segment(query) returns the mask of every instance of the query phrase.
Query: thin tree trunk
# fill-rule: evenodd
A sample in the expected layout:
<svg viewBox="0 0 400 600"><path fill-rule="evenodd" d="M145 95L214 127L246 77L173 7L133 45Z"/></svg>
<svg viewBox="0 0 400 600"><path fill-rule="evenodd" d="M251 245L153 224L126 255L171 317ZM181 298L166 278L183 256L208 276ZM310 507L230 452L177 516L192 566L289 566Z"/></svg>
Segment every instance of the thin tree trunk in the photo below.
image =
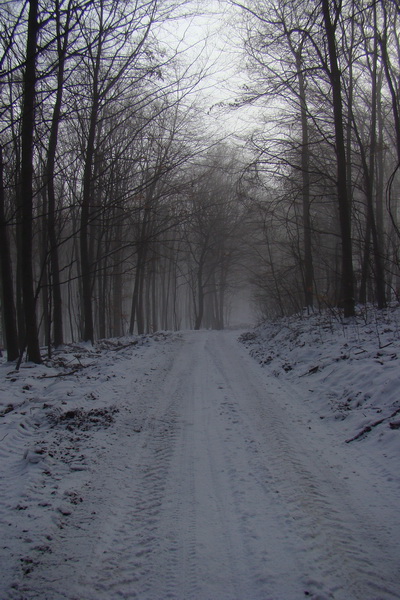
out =
<svg viewBox="0 0 400 600"><path fill-rule="evenodd" d="M379 235L379 230L374 210L374 190L376 190L375 174L376 164L377 138L377 112L378 108L377 104L378 84L377 72L378 58L378 42L377 35L375 32L374 46L371 101L372 103L371 128L370 157L369 165L365 159L365 170L367 193L368 206L371 223L371 229L373 245L373 251L375 270L375 285L378 308L382 309L386 307L385 281L382 251L382 240ZM374 8L374 29L377 30L376 9L376 5Z"/></svg>
<svg viewBox="0 0 400 600"><path fill-rule="evenodd" d="M145 275L147 249L144 242L142 249L141 247L138 253L138 259L136 269L134 289L132 300L131 319L130 332L132 335L136 321L136 326L138 334L140 335L144 333L143 309L143 298Z"/></svg>
<svg viewBox="0 0 400 600"><path fill-rule="evenodd" d="M137 330L139 335L145 334L145 321L144 304L145 294L146 272L146 262L147 250L146 248L141 271L139 274L139 283L137 303Z"/></svg>
<svg viewBox="0 0 400 600"><path fill-rule="evenodd" d="M83 340L94 342L94 337L93 311L92 302L92 258L90 255L90 240L89 229L91 209L92 187L92 166L94 154L94 143L97 120L97 100L94 100L91 113L90 124L86 150L84 175L80 230L80 246L81 266L82 288L83 312L84 323Z"/></svg>
<svg viewBox="0 0 400 600"><path fill-rule="evenodd" d="M154 259L151 284L152 292L151 291L152 308L152 331L154 332L158 330L158 318L157 287L157 275L155 267L155 261Z"/></svg>
<svg viewBox="0 0 400 600"><path fill-rule="evenodd" d="M0 144L0 259L2 300L4 320L4 327L8 361L13 361L17 359L19 355L18 335L14 297L14 292L11 257L5 212L4 182L3 171L3 157L2 148Z"/></svg>
<svg viewBox="0 0 400 600"><path fill-rule="evenodd" d="M330 65L329 74L332 89L335 138L335 146L337 165L337 190L342 250L341 279L341 289L342 295L341 304L343 308L345 317L355 316L355 309L354 278L352 252L351 227L351 199L348 194L347 179L346 173L347 169L346 155L344 137L343 110L342 95L341 74L338 63L335 33L336 26L331 20L329 0L322 0L322 5L325 29L327 38Z"/></svg>
<svg viewBox="0 0 400 600"><path fill-rule="evenodd" d="M310 211L310 185L309 162L309 141L306 98L305 86L301 60L301 51L296 53L296 62L299 86L302 133L301 161L302 175L302 196L303 218L304 254L304 289L305 307L313 309L313 289L314 275L312 249L311 222Z"/></svg>
<svg viewBox="0 0 400 600"><path fill-rule="evenodd" d="M367 286L368 278L370 271L371 242L371 230L370 221L367 215L366 229L364 238L364 252L362 260L361 273L360 283L359 288L359 302L364 305L367 301Z"/></svg>
<svg viewBox="0 0 400 600"><path fill-rule="evenodd" d="M101 0L100 4L101 16L101 20L94 64L93 76L91 105L84 166L83 183L82 202L80 226L80 244L82 291L83 313L84 326L83 337L84 341L94 341L94 325L92 299L93 285L93 276L92 269L93 265L92 246L90 232L90 224L92 208L93 192L93 176L94 166L96 133L100 108L99 85L99 81L102 55L103 33L103 3Z"/></svg>
<svg viewBox="0 0 400 600"><path fill-rule="evenodd" d="M54 184L55 172L55 162L63 93L65 61L68 42L69 20L69 15L67 18L64 37L61 44L60 19L60 8L59 1L57 0L55 12L57 17L58 70L57 77L57 89L52 118L45 175L45 182L48 199L48 225L47 229L49 244L51 275L51 290L53 298L53 311L54 345L57 347L63 345L63 321L58 246L56 230L56 201Z"/></svg>
<svg viewBox="0 0 400 600"><path fill-rule="evenodd" d="M377 82L377 142L376 165L376 217L378 234L380 239L384 240L384 156L384 121L382 103L382 74L381 72Z"/></svg>
<svg viewBox="0 0 400 600"><path fill-rule="evenodd" d="M201 326L203 318L204 312L204 297L203 274L203 267L202 263L199 267L197 275L197 307L194 330L199 330Z"/></svg>
<svg viewBox="0 0 400 600"><path fill-rule="evenodd" d="M44 338L48 353L48 358L51 358L51 296L48 263L48 249L47 245L48 233L48 222L47 218L48 212L46 193L44 187L41 194L43 201L41 209L42 216L41 241L41 258L42 270L40 279L41 283L42 313L42 324L44 332Z"/></svg>
<svg viewBox="0 0 400 600"><path fill-rule="evenodd" d="M130 321L129 332L131 336L133 334L136 320L139 285L139 271L140 267L139 260L139 254L138 259L136 266L134 285L133 294L132 292L131 310Z"/></svg>
<svg viewBox="0 0 400 600"><path fill-rule="evenodd" d="M369 251L370 238L372 238L372 246L375 271L374 275L375 283L376 297L378 308L383 309L386 305L386 300L384 274L381 246L381 242L376 222L374 200L375 178L377 135L377 75L378 45L377 38L375 35L375 43L371 76L372 76L371 105L371 116L369 152L369 161L367 158L366 152L355 120L353 116L353 126L357 139L359 147L364 176L367 211L366 256L364 262L364 268L368 269L369 258L370 250ZM376 12L374 12L375 22L375 31L376 29Z"/></svg>
<svg viewBox="0 0 400 600"><path fill-rule="evenodd" d="M112 335L116 337L123 335L122 310L122 295L123 297L122 288L121 257L121 253L119 250L115 250L113 256L114 263L112 277L112 325L113 323ZM118 232L120 231L120 227L118 227Z"/></svg>
<svg viewBox="0 0 400 600"><path fill-rule="evenodd" d="M98 261L99 271L96 276L97 290L97 311L98 333L100 339L106 338L106 306L107 302L106 297L106 287L107 287L105 274L106 270L106 262L107 261L103 260Z"/></svg>

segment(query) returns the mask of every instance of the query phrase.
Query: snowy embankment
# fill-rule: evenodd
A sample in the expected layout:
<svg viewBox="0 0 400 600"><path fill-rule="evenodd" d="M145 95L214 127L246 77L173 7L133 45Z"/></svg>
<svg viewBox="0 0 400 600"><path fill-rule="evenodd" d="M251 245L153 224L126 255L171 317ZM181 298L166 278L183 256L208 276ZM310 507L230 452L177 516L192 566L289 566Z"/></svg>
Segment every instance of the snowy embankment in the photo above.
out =
<svg viewBox="0 0 400 600"><path fill-rule="evenodd" d="M394 306L380 312L371 307L358 308L356 319L343 320L334 311L277 319L241 336L241 340L249 350L251 355L273 376L283 382L295 385L313 412L323 419L336 421L335 432L348 443L360 441L366 449L375 446L374 450L398 462L400 454L400 307Z"/></svg>
<svg viewBox="0 0 400 600"><path fill-rule="evenodd" d="M88 344L70 344L55 352L51 360L46 359L42 365L23 363L18 371L3 360L0 366L0 565L0 599L5 600L12 597L20 598L18 578L28 576L51 550L55 532L62 531L69 517L83 501L91 478L96 471L102 469L102 461L116 437L115 422L118 418L124 420L132 410L129 397L133 383L138 394L164 359L164 349L176 335L159 333L152 335L98 341L95 346ZM140 424L140 407L136 404L136 418ZM48 597L38 592L37 598Z"/></svg>
<svg viewBox="0 0 400 600"><path fill-rule="evenodd" d="M241 335L234 331L165 333L99 342L96 346L68 345L43 365L23 364L18 372L4 362L0 366L0 599L5 600L108 600L116 598L147 600L288 600L399 600L400 525L398 519L399 496L400 410L400 311L395 307L380 313L371 310L344 324L331 313L280 320Z"/></svg>

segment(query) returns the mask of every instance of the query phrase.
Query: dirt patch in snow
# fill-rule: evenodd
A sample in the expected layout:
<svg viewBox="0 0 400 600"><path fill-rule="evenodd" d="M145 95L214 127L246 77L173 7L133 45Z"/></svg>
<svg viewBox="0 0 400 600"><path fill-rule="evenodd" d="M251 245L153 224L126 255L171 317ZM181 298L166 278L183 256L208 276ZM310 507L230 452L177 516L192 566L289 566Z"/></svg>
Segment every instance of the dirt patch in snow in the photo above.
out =
<svg viewBox="0 0 400 600"><path fill-rule="evenodd" d="M118 410L115 406L110 408L102 408L86 410L82 408L78 408L66 411L66 412L55 411L48 414L48 419L53 426L59 426L63 427L69 431L81 430L84 431L108 427L112 425L114 421L114 417Z"/></svg>

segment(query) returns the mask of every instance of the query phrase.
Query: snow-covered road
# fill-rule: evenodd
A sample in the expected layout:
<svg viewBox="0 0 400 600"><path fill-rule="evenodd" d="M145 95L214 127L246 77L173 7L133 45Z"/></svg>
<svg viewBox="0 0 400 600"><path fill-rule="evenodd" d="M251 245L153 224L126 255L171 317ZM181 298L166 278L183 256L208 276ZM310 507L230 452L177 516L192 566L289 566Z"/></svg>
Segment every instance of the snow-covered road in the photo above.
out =
<svg viewBox="0 0 400 600"><path fill-rule="evenodd" d="M123 381L112 383L127 411L120 411L115 424L96 450L98 457L81 491L83 500L65 514L57 535L53 535L50 549L12 598L51 600L113 600L118 598L148 600L300 600L307 597L316 600L385 600L400 598L398 500L392 488L383 490L385 476L378 467L363 459L361 451L337 440L329 426L307 410L293 389L268 376L238 343L235 332L185 332L162 353L151 350L142 359L147 369L133 362ZM105 383L105 394L111 384Z"/></svg>

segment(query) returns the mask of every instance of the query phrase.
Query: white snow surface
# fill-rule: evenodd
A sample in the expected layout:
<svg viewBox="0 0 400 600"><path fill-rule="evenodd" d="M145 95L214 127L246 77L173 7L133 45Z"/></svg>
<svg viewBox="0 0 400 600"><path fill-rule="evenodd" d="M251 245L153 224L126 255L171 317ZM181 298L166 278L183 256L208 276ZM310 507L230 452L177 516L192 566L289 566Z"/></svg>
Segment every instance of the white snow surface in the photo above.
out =
<svg viewBox="0 0 400 600"><path fill-rule="evenodd" d="M399 366L400 354L400 310L393 307L380 313L372 309L345 323L331 313L282 319L249 332L213 331L166 333L104 341L95 345L67 345L42 366L23 364L18 372L4 361L0 366L0 600L101 600L128 599L151 600L385 600L400 598L400 478L399 474L400 428Z"/></svg>

